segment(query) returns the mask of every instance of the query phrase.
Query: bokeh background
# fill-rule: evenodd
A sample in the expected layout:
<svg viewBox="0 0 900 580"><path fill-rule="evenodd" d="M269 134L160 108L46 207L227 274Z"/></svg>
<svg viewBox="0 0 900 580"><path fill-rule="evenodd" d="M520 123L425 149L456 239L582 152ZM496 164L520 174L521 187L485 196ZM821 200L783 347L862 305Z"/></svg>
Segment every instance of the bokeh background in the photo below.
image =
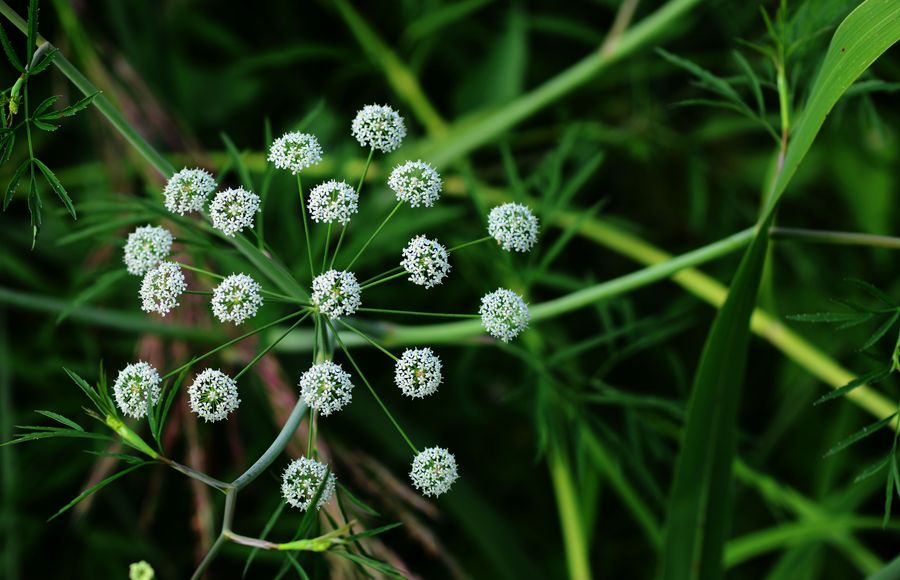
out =
<svg viewBox="0 0 900 580"><path fill-rule="evenodd" d="M483 236L485 209L510 198L529 199L543 220L541 245L531 256L508 255L485 243L454 257L451 281L428 293L401 281L371 289L369 305L473 313L482 294L504 284L522 289L535 304L643 267L627 253L645 243L677 255L753 225L777 145L759 122L723 107L685 106L683 101L708 97L692 75L652 50L659 45L729 80L751 104L753 92L733 51L740 51L761 78L766 120L778 127L773 65L752 46L771 42L761 9L774 16L778 2L702 2L657 30L653 37L498 133L477 119L519 105L547 81L603 47L621 5L617 0L537 1L268 2L111 0L42 2L41 31L117 105L144 136L177 165L209 167L228 184L240 183L225 142L233 142L256 184L265 176L266 123L275 135L300 126L319 135L328 157L312 179L357 177L366 157L348 133L354 111L371 102L392 104L406 117L411 137L395 157L376 160L363 191L360 224L376 224L392 204L384 181L393 161L410 156L440 157L447 193L437 209L398 216L367 253L363 268L370 276L394 266L409 236L426 232L452 244ZM560 511L567 494L576 496L593 569L599 577L641 578L653 575L686 395L715 308L675 283L664 281L534 325L520 344L505 349L484 339L436 345L446 368L445 383L435 398L411 402L392 390L392 364L376 350L360 349L358 360L416 441L446 445L456 454L462 477L451 493L433 502L418 501L405 485L409 451L361 388L348 410L328 420L320 433L343 483L382 515L366 519L370 526L404 522L372 544L374 552L415 578L564 578L567 572ZM16 425L41 421L32 409L49 409L80 420L83 400L62 367L94 379L101 359L111 372L140 356L167 368L222 341L227 331L212 323L201 297L161 324L140 313L135 279L118 276L123 238L132 227L129 199L158 199L163 181L111 128L96 110L87 110L54 133L38 133L34 149L66 185L81 215L75 223L46 191L43 228L33 251L26 204L20 195L0 217L0 437L9 441ZM890 450L891 434L879 433L836 457L821 458L834 443L872 419L847 401L811 406L828 387L759 336L753 340L741 409L740 459L727 573L734 578L848 578L872 571L896 555L896 522L879 528L885 500L883 475L854 485L855 474ZM104 446L57 440L0 448L2 496L0 575L5 578L120 578L133 560L148 559L161 578L187 577L217 531L222 501L165 467L138 470L50 524L46 518L116 464L83 451ZM779 225L897 235L897 97L900 63L896 49L877 62L864 80L875 83L842 99L800 170L779 216ZM893 337L863 354L857 351L872 328L863 325L842 331L785 320L785 315L838 308L832 300L861 297L845 278L862 278L895 296L899 289L892 250L776 242L759 304L855 374L890 355ZM226 425L200 425L179 405L167 435L172 456L224 479L242 472L275 436L309 358L307 337L295 334L244 383L241 412ZM802 103L833 29L854 2L789 2L792 38L802 40L788 61L792 99ZM292 179L274 175L265 212L267 240L302 278L305 251ZM240 496L236 529L258 534L279 500L277 475L286 458ZM53 70L31 84L34 101L54 93L71 103L79 95ZM302 560L315 577L354 577L362 573L341 560L314 556ZM230 546L211 570L211 578L238 578L247 551ZM260 555L249 576L271 578L282 568L281 556ZM226 351L216 362L224 369L239 369L258 345ZM736 266L735 254L702 267L726 285ZM423 95L390 80L393 64L406 70ZM279 519L272 537L292 534L298 515ZM639 22L661 3L636 1L632 22ZM459 131L478 145L462 151L450 147ZM373 327L390 335L392 323L419 324L419 319L390 319ZM220 270L241 269L241 261L222 252ZM24 151L0 169L4 186ZM838 525L849 518L869 518L858 530ZM7 88L18 75L5 65L0 76ZM878 387L894 399L897 387L890 379ZM18 48L24 37L2 22ZM398 60L384 67L386 46Z"/></svg>

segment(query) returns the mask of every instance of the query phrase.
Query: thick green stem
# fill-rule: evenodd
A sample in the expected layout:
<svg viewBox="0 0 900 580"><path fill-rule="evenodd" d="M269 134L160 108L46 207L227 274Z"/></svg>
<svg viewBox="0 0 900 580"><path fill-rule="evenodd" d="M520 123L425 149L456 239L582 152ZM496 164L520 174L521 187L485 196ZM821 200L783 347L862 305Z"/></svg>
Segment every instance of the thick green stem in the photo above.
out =
<svg viewBox="0 0 900 580"><path fill-rule="evenodd" d="M555 449L548 453L548 461L551 474L551 478L556 496L569 575L570 580L591 580L589 554L583 522L578 502L576 490L572 477L572 473L565 461L560 455L560 451Z"/></svg>
<svg viewBox="0 0 900 580"><path fill-rule="evenodd" d="M297 402L279 434L269 447L257 461L241 475L231 483L231 487L238 491L250 483L271 465L283 451L296 431L305 414L307 406L301 397Z"/></svg>

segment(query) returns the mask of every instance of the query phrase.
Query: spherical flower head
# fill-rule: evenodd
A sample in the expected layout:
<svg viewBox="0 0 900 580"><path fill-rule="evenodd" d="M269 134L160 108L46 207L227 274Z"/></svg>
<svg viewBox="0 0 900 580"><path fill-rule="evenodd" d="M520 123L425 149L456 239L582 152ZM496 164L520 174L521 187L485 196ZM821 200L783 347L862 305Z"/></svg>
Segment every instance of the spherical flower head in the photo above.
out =
<svg viewBox="0 0 900 580"><path fill-rule="evenodd" d="M410 477L415 487L426 496L438 496L449 491L452 485L458 478L457 466L455 458L446 448L432 447L421 451L413 460Z"/></svg>
<svg viewBox="0 0 900 580"><path fill-rule="evenodd" d="M144 275L139 293L142 300L142 309L147 312L156 312L163 316L167 314L174 308L179 305L178 298L187 288L185 277L178 263L170 262L162 262Z"/></svg>
<svg viewBox="0 0 900 580"><path fill-rule="evenodd" d="M127 366L119 372L113 386L113 394L117 404L122 413L133 418L139 419L147 415L150 407L158 402L160 397L160 385L161 379L156 369L148 363L140 361Z"/></svg>
<svg viewBox="0 0 900 580"><path fill-rule="evenodd" d="M208 197L217 187L215 180L210 173L202 169L196 168L192 169L184 168L173 175L167 183L163 191L165 206L169 211L183 215L187 213L201 211Z"/></svg>
<svg viewBox="0 0 900 580"><path fill-rule="evenodd" d="M124 261L127 270L130 274L142 276L161 262L170 254L173 241L173 235L163 227L149 225L139 227L128 236L124 249Z"/></svg>
<svg viewBox="0 0 900 580"><path fill-rule="evenodd" d="M394 168L389 177L388 184L391 190L395 192L397 200L408 203L412 207L417 207L421 205L427 207L432 207L439 198L442 190L442 183L440 175L431 165L420 160L403 163Z"/></svg>
<svg viewBox="0 0 900 580"><path fill-rule="evenodd" d="M351 402L353 385L351 381L351 375L343 370L341 366L331 361L324 361L313 365L309 370L302 374L299 383L302 397L308 406L323 416L339 411Z"/></svg>
<svg viewBox="0 0 900 580"><path fill-rule="evenodd" d="M442 381L442 364L440 358L429 348L406 349L395 365L395 382L404 395L414 398L423 398L436 392Z"/></svg>
<svg viewBox="0 0 900 580"><path fill-rule="evenodd" d="M310 134L298 132L289 132L275 140L271 145L268 158L277 168L290 171L295 175L304 169L318 164L322 157L322 149L316 137Z"/></svg>
<svg viewBox="0 0 900 580"><path fill-rule="evenodd" d="M190 409L208 422L216 422L226 419L228 415L237 409L240 403L236 381L219 370L207 368L198 375L188 390Z"/></svg>
<svg viewBox="0 0 900 580"><path fill-rule="evenodd" d="M388 153L397 149L406 135L406 130L404 119L392 107L377 105L367 105L358 112L352 123L352 134L363 147L373 148L383 153Z"/></svg>
<svg viewBox="0 0 900 580"><path fill-rule="evenodd" d="M352 314L361 306L361 288L352 272L330 270L318 276L313 280L311 301L318 311L332 319Z"/></svg>
<svg viewBox="0 0 900 580"><path fill-rule="evenodd" d="M479 312L483 326L489 334L504 342L509 342L525 329L528 325L530 320L530 313L524 300L516 293L507 289L499 289L485 295L482 299Z"/></svg>
<svg viewBox="0 0 900 580"><path fill-rule="evenodd" d="M347 182L331 180L314 187L310 193L308 207L311 219L321 223L332 223L336 221L345 226L358 210L358 194Z"/></svg>
<svg viewBox="0 0 900 580"><path fill-rule="evenodd" d="M148 562L144 561L133 563L129 565L129 580L155 580L155 571Z"/></svg>
<svg viewBox="0 0 900 580"><path fill-rule="evenodd" d="M291 462L284 471L281 488L283 497L288 504L304 511L308 510L318 493L317 510L321 508L332 496L335 488L336 479L333 473L329 472L327 466L310 458L302 457Z"/></svg>
<svg viewBox="0 0 900 580"><path fill-rule="evenodd" d="M238 232L244 229L253 227L255 214L260 211L260 198L255 194L239 187L234 189L228 189L217 193L210 207L210 216L213 227L220 230L227 236L232 237Z"/></svg>
<svg viewBox="0 0 900 580"><path fill-rule="evenodd" d="M415 284L429 288L441 283L448 273L451 267L448 260L449 255L445 247L436 240L431 240L423 236L417 236L411 240L402 253L401 267L410 274L408 280Z"/></svg>
<svg viewBox="0 0 900 580"><path fill-rule="evenodd" d="M504 250L509 251L527 252L536 244L539 228L539 223L537 218L528 207L517 203L508 203L491 209L488 220L488 232L500 245Z"/></svg>
<svg viewBox="0 0 900 580"><path fill-rule="evenodd" d="M215 316L222 322L231 322L237 325L256 315L258 309L263 303L260 285L247 274L232 274L224 279L213 291L212 300L212 309Z"/></svg>

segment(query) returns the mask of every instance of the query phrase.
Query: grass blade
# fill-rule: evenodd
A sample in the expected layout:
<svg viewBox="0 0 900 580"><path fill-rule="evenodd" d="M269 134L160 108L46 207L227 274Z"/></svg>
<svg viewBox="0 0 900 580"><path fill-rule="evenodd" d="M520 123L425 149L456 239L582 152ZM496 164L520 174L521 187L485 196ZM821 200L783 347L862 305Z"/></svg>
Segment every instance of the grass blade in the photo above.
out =
<svg viewBox="0 0 900 580"><path fill-rule="evenodd" d="M50 521L54 519L86 498L96 492L118 479L139 468L152 462L147 461L130 467L113 475L108 477L87 489L80 494L73 500L67 504L47 520Z"/></svg>

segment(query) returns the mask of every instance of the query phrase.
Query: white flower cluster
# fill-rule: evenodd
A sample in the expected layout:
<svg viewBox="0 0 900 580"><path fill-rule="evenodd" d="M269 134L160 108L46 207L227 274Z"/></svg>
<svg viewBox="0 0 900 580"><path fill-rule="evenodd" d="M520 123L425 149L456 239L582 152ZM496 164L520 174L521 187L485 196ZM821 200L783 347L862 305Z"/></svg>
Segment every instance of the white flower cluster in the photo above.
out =
<svg viewBox="0 0 900 580"><path fill-rule="evenodd" d="M406 135L406 129L404 120L392 107L377 105L366 105L358 112L351 125L352 134L363 147L373 148L383 153L390 153L399 147Z"/></svg>
<svg viewBox="0 0 900 580"><path fill-rule="evenodd" d="M350 185L342 181L329 180L317 186L310 192L308 208L311 219L316 222L331 223L336 221L345 226L358 210L358 194Z"/></svg>
<svg viewBox="0 0 900 580"><path fill-rule="evenodd" d="M451 267L448 260L449 255L445 247L436 240L432 240L421 235L413 238L402 252L401 267L410 274L408 280L415 284L429 288L441 283L448 273Z"/></svg>
<svg viewBox="0 0 900 580"><path fill-rule="evenodd" d="M164 228L159 226L148 225L136 228L128 237L124 249L124 261L127 270L130 274L142 276L161 262L170 254L174 238L170 232Z"/></svg>
<svg viewBox="0 0 900 580"><path fill-rule="evenodd" d="M438 496L449 491L452 485L458 478L458 472L455 457L446 449L438 447L430 447L417 454L413 461L411 470L409 475L415 487L427 496Z"/></svg>
<svg viewBox="0 0 900 580"><path fill-rule="evenodd" d="M268 160L274 164L276 168L290 171L295 175L304 169L318 164L322 157L322 149L316 137L310 134L298 132L289 132L280 137L273 142L270 148Z"/></svg>
<svg viewBox="0 0 900 580"><path fill-rule="evenodd" d="M189 169L185 168L175 173L168 181L163 191L165 206L169 211L183 215L187 213L202 211L205 203L210 194L216 189L217 185L212 175L208 172L200 168Z"/></svg>
<svg viewBox="0 0 900 580"><path fill-rule="evenodd" d="M147 312L156 312L164 316L179 304L178 299L187 288L184 275L179 264L172 262L162 262L143 277L139 293L142 300L142 309Z"/></svg>
<svg viewBox="0 0 900 580"><path fill-rule="evenodd" d="M211 302L213 314L222 322L231 322L237 325L256 315L258 308L264 303L261 294L261 287L251 276L244 274L232 274L224 279L219 285L214 288Z"/></svg>
<svg viewBox="0 0 900 580"><path fill-rule="evenodd" d="M516 203L508 203L496 207L491 210L488 220L488 232L500 245L505 251L527 252L534 246L537 240L539 225L538 219L527 206Z"/></svg>
<svg viewBox="0 0 900 580"><path fill-rule="evenodd" d="M255 214L260 211L260 198L256 194L239 187L218 192L210 206L210 217L213 227L223 232L226 236L233 237L241 230L253 227Z"/></svg>
<svg viewBox="0 0 900 580"><path fill-rule="evenodd" d="M530 319L530 313L524 300L516 293L507 289L499 289L486 295L482 299L479 311L482 324L488 333L504 342L508 342L514 338L528 326Z"/></svg>
<svg viewBox="0 0 900 580"><path fill-rule="evenodd" d="M147 415L150 407L159 401L161 391L160 386L161 379L156 369L146 362L140 361L129 365L119 372L113 386L113 393L118 407L126 415L138 419Z"/></svg>
<svg viewBox="0 0 900 580"><path fill-rule="evenodd" d="M361 305L361 288L352 272L329 270L313 279L311 302L320 312L332 319L353 314Z"/></svg>
<svg viewBox="0 0 900 580"><path fill-rule="evenodd" d="M397 200L408 203L412 207L417 207L421 205L427 207L432 207L439 198L442 190L442 181L438 172L430 165L420 160L415 161L408 161L394 168L391 173L388 180L388 187L395 192Z"/></svg>
<svg viewBox="0 0 900 580"><path fill-rule="evenodd" d="M414 349L406 349L395 365L395 382L404 395L414 398L423 398L436 392L442 381L442 364L440 358L429 348L418 348Z"/></svg>
<svg viewBox="0 0 900 580"><path fill-rule="evenodd" d="M207 368L198 375L188 389L189 403L192 411L208 422L214 422L226 419L230 413L237 409L240 403L236 382L230 377L219 370Z"/></svg>
<svg viewBox="0 0 900 580"><path fill-rule="evenodd" d="M324 361L313 365L309 370L302 374L299 383L302 397L308 406L323 416L339 411L351 402L353 386L350 374L344 371L340 365L330 361Z"/></svg>
<svg viewBox="0 0 900 580"><path fill-rule="evenodd" d="M285 470L283 474L281 490L285 501L291 506L305 511L309 509L321 487L316 506L318 511L330 498L334 492L336 480L334 474L329 472L327 466L310 458L302 457L291 462Z"/></svg>

